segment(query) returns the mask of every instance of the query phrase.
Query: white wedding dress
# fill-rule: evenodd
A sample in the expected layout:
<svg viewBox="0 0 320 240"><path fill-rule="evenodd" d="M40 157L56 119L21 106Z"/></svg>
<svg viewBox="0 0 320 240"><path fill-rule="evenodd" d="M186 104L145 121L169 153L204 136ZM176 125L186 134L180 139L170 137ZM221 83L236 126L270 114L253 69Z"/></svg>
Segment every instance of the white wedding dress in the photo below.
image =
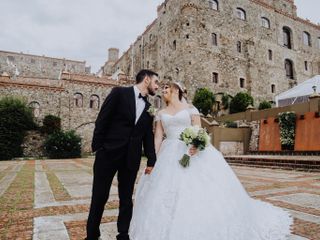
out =
<svg viewBox="0 0 320 240"><path fill-rule="evenodd" d="M140 180L136 192L134 209L129 233L131 240L284 240L290 233L290 226L293 220L287 212L268 203L250 198L231 168L226 162L221 153L211 145L191 158L190 166L184 169L178 162L189 149L179 138L180 133L187 127L191 126L191 114L200 114L194 107L180 111L174 115L163 114L156 116L156 121L161 121L167 138L163 141L157 157L157 161L151 175L143 175Z"/></svg>

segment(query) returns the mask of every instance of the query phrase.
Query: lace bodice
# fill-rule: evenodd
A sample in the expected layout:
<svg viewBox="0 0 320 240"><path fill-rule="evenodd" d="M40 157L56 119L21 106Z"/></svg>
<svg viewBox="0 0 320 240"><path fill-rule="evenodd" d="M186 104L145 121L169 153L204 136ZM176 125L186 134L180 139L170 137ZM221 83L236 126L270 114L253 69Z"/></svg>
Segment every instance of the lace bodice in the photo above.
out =
<svg viewBox="0 0 320 240"><path fill-rule="evenodd" d="M164 131L165 134L167 139L178 139L182 131L186 128L192 125L191 115L199 115L199 111L194 107L190 107L182 110L173 115L172 115L165 113L158 113L156 116L155 121L161 121Z"/></svg>

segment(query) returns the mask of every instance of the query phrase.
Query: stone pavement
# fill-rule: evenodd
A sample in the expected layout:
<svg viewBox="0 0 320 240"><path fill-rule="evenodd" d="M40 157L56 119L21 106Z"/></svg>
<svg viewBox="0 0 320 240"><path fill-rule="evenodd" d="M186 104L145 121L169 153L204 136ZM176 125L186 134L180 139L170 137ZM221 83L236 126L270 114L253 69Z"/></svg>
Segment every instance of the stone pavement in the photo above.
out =
<svg viewBox="0 0 320 240"><path fill-rule="evenodd" d="M0 240L18 239L51 240L83 239L85 235L85 225L90 201L93 159L87 159L11 161L0 162ZM233 169L251 196L281 207L290 211L294 217L293 234L287 239L296 240L308 239L313 240L320 239L320 173L313 173L243 167L234 167ZM115 239L116 230L115 225L118 204L116 180L111 190L110 202L107 204L102 223L102 239Z"/></svg>

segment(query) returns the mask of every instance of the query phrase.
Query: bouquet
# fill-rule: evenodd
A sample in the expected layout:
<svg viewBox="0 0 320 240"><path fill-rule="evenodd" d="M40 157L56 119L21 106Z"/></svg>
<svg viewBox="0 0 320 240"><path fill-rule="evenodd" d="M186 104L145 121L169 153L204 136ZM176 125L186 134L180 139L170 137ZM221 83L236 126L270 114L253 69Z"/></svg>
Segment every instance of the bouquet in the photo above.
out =
<svg viewBox="0 0 320 240"><path fill-rule="evenodd" d="M198 126L192 126L187 128L180 134L180 138L179 139L184 142L187 146L191 146L192 145L198 149L200 151L204 150L209 144L210 142L210 137L207 133L205 129ZM179 162L183 167L188 167L190 164L190 157L188 154L184 154L182 158Z"/></svg>

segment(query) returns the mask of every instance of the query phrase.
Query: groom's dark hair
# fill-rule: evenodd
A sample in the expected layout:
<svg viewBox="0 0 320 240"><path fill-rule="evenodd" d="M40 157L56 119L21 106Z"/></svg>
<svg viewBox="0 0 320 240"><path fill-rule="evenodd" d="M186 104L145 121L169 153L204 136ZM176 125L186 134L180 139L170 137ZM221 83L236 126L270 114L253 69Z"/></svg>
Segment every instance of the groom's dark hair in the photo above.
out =
<svg viewBox="0 0 320 240"><path fill-rule="evenodd" d="M149 77L151 78L152 76L156 76L158 77L159 75L157 73L147 69L144 69L140 70L136 76L136 84L137 84L141 83L144 79L145 77Z"/></svg>

